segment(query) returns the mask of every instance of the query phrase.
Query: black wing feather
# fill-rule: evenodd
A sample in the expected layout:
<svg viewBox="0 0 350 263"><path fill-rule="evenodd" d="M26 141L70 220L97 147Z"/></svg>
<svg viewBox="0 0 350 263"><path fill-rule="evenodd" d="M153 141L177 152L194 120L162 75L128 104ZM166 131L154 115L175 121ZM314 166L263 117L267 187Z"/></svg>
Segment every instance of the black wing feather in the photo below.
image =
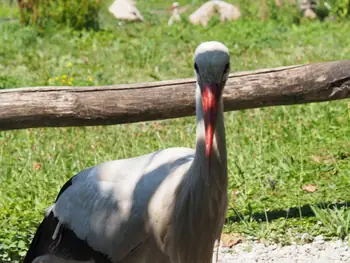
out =
<svg viewBox="0 0 350 263"><path fill-rule="evenodd" d="M87 242L78 238L74 232L65 225L61 225L56 238L52 238L55 231L59 223L58 219L54 215L52 211L46 216L39 226L34 237L27 253L22 263L31 263L37 257L48 254L54 255L61 258L82 261L87 261L93 259L97 262L102 263L112 263L109 257L95 250L87 244ZM61 195L61 194L72 185L74 176L68 181L64 185L61 189L56 199L56 202Z"/></svg>
<svg viewBox="0 0 350 263"><path fill-rule="evenodd" d="M101 253L95 250L87 244L87 242L78 238L74 232L65 225L61 225L57 236L55 240L51 239L59 222L57 218L55 218L52 211L43 221L40 225L31 244L23 263L31 263L35 258L46 254L50 254L65 259L81 261L88 261L92 259L96 262L103 263L112 263L108 256Z"/></svg>

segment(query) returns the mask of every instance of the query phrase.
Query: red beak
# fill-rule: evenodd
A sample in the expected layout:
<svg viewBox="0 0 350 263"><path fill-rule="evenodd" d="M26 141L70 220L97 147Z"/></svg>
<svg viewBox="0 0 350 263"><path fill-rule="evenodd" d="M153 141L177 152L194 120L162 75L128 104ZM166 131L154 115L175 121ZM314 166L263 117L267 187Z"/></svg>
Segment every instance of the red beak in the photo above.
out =
<svg viewBox="0 0 350 263"><path fill-rule="evenodd" d="M172 10L176 7L173 5L169 7L168 10Z"/></svg>
<svg viewBox="0 0 350 263"><path fill-rule="evenodd" d="M205 153L206 157L210 156L212 152L213 138L216 123L217 109L217 104L220 93L219 87L215 84L204 84L202 92L202 105L204 113L205 135Z"/></svg>

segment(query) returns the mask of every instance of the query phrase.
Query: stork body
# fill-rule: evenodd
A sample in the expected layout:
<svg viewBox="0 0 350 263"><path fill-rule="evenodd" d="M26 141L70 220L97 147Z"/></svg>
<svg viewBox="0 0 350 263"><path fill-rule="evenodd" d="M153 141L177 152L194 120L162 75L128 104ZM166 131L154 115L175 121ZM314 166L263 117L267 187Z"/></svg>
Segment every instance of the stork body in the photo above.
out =
<svg viewBox="0 0 350 263"><path fill-rule="evenodd" d="M170 26L175 22L181 21L181 17L179 11L179 4L178 2L174 2L170 8L171 11L172 9L172 14L168 21L168 25Z"/></svg>
<svg viewBox="0 0 350 263"><path fill-rule="evenodd" d="M109 12L113 14L115 18L122 20L131 21L143 21L144 19L142 15L139 10L138 10L134 1L132 0L115 0L109 8L108 7Z"/></svg>
<svg viewBox="0 0 350 263"><path fill-rule="evenodd" d="M206 2L198 9L189 16L189 19L192 24L200 24L203 26L207 26L207 25L216 12L218 12L220 16L220 20L221 22L230 21L234 21L240 18L241 14L238 8L238 7L221 0L213 0Z"/></svg>
<svg viewBox="0 0 350 263"><path fill-rule="evenodd" d="M222 99L221 94L229 73L229 56L227 48L219 42L205 42L197 48L195 56L195 68L197 76L196 103L197 136L196 149L182 148L172 148L133 158L108 162L87 169L75 176L63 186L54 204L48 209L45 217L37 231L25 258L24 263L143 263L211 263L214 244L219 237L223 226L227 207L227 161Z"/></svg>

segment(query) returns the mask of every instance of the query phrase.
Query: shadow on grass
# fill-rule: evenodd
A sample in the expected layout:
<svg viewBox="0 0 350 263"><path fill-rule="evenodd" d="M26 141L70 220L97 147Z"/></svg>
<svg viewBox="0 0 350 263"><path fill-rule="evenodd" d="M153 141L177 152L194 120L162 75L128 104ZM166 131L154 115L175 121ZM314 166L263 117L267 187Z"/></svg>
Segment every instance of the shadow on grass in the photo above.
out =
<svg viewBox="0 0 350 263"><path fill-rule="evenodd" d="M325 208L334 209L339 209L343 207L349 207L350 201L345 202L333 203L328 202L324 202L313 205L311 204L307 204L300 207L293 207L286 209L282 210L284 209L263 212L259 213L252 213L252 210L248 218L248 221L254 220L259 222L275 220L281 218L315 217L315 214L310 206L316 206L322 209L327 209ZM227 222L239 222L243 220L248 216L241 215L237 210L233 209L237 216L231 216L227 218Z"/></svg>

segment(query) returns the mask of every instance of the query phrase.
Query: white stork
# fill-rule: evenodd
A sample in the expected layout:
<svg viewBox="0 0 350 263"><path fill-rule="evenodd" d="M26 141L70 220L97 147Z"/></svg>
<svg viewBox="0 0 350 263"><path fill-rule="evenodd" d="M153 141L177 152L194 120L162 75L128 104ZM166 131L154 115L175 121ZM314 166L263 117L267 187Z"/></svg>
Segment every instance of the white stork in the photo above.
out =
<svg viewBox="0 0 350 263"><path fill-rule="evenodd" d="M77 263L81 262L104 263L212 263L214 243L220 236L227 208L227 159L222 94L229 74L230 60L228 48L218 42L212 41L200 44L195 51L194 66L197 79L196 96L196 118L197 122L196 149L182 148L173 148L157 151L143 156L107 162L84 170L68 181L62 188L54 204L48 209L45 217L37 231L23 263Z"/></svg>
<svg viewBox="0 0 350 263"><path fill-rule="evenodd" d="M169 26L173 24L175 20L176 21L181 21L181 17L179 13L179 4L178 2L174 2L169 9L172 10L172 14L169 20L168 19L168 24Z"/></svg>
<svg viewBox="0 0 350 263"><path fill-rule="evenodd" d="M232 21L236 20L240 18L241 14L238 8L238 7L221 0L212 0L205 3L198 9L189 16L189 19L192 24L200 24L203 26L207 26L207 25L209 21L214 15L217 11L219 13L221 22L228 21Z"/></svg>
<svg viewBox="0 0 350 263"><path fill-rule="evenodd" d="M173 2L173 3L168 10L172 10L172 14L169 20L168 21L168 25L171 26L174 22L178 22L181 21L181 14L187 11L188 7L188 5L186 6L180 7L178 2Z"/></svg>
<svg viewBox="0 0 350 263"><path fill-rule="evenodd" d="M108 7L109 12L113 14L115 18L123 20L132 21L144 21L144 19L140 12L137 8L135 2L132 0L115 0L109 8Z"/></svg>

